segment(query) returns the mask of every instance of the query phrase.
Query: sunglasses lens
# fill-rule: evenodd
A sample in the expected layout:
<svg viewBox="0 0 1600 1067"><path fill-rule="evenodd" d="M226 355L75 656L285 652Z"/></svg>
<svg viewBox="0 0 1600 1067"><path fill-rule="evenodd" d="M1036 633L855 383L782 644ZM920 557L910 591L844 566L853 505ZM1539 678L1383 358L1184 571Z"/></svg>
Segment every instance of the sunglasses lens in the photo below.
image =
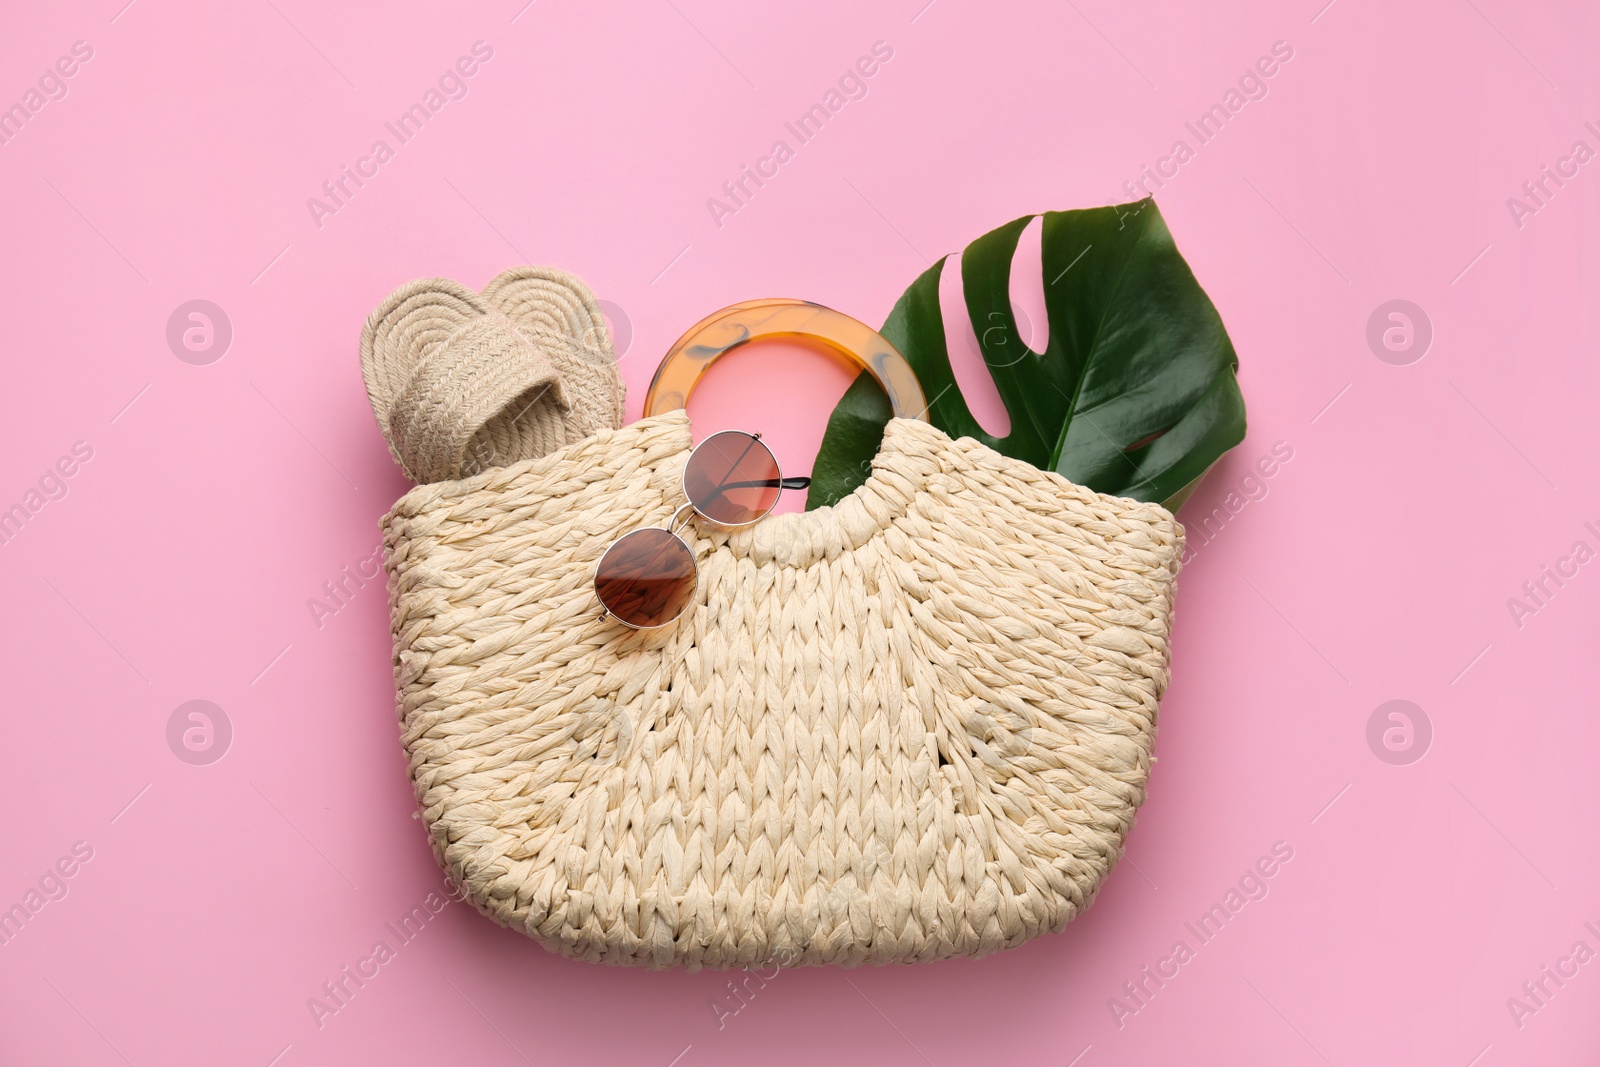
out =
<svg viewBox="0 0 1600 1067"><path fill-rule="evenodd" d="M695 591L697 576L696 564L688 546L668 529L647 528L630 532L610 546L597 565L594 583L597 596L606 609L619 620L634 627L649 628L662 626L674 620L684 611Z"/></svg>
<svg viewBox="0 0 1600 1067"><path fill-rule="evenodd" d="M755 436L737 431L723 431L708 437L692 453L684 471L684 487L689 500L700 514L720 525L738 526L754 522L769 513L776 504L781 491L779 467L771 451Z"/></svg>

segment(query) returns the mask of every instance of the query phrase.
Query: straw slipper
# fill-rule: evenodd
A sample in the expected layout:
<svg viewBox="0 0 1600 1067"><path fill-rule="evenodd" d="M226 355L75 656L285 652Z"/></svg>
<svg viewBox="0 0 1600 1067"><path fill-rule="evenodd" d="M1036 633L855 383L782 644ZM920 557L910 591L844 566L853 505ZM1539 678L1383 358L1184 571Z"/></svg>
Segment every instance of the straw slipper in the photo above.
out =
<svg viewBox="0 0 1600 1067"><path fill-rule="evenodd" d="M543 455L598 431L621 425L624 393L604 319L593 294L579 279L553 268L516 267L499 274L479 295L449 279L422 279L400 287L380 304L365 323L360 346L363 375L372 409L398 463L418 483L449 480Z"/></svg>

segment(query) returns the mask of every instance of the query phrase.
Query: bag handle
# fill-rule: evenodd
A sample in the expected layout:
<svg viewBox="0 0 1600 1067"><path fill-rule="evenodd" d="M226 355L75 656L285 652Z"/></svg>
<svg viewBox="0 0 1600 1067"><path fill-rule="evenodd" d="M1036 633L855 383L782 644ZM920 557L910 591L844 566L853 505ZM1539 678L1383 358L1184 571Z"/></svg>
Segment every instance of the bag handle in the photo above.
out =
<svg viewBox="0 0 1600 1067"><path fill-rule="evenodd" d="M718 358L743 345L767 339L796 338L815 342L846 365L868 372L888 396L894 416L929 422L925 395L908 361L887 339L855 318L819 304L790 298L772 298L737 303L714 313L690 328L671 348L656 371L644 401L643 414L648 417L684 408L693 388Z"/></svg>

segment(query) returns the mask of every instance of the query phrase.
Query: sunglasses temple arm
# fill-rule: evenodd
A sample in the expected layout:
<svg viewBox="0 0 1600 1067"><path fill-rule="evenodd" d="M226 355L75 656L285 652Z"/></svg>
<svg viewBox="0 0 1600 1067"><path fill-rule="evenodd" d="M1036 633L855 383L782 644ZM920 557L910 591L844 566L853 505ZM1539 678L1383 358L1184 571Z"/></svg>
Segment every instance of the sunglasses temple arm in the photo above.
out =
<svg viewBox="0 0 1600 1067"><path fill-rule="evenodd" d="M783 490L798 490L808 488L811 483L810 476L796 476L779 479L766 479L728 483L718 486L713 492L709 500L715 500L727 491L744 488L758 488L777 487Z"/></svg>

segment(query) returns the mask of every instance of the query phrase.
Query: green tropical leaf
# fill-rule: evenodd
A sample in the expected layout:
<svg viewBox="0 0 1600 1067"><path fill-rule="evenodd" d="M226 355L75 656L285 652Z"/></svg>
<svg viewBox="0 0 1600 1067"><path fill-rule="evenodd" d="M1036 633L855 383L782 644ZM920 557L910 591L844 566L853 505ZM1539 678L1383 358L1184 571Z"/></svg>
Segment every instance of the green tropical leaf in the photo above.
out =
<svg viewBox="0 0 1600 1067"><path fill-rule="evenodd" d="M1035 354L1020 337L1009 297L1012 261L1019 237L1035 215L1020 218L974 240L960 257L966 308L986 366L1012 423L1006 437L990 436L973 418L951 370L938 292L946 257L919 276L897 302L880 332L908 358L929 400L929 419L952 437L968 437L1097 491L1163 503L1175 512L1211 465L1245 436L1245 407L1236 379L1237 357L1217 311L1182 258L1152 198L1130 204L1043 214L1041 256L1048 329L1046 350ZM836 503L864 482L891 413L888 400L865 373L846 392L830 418L813 474L807 509Z"/></svg>

